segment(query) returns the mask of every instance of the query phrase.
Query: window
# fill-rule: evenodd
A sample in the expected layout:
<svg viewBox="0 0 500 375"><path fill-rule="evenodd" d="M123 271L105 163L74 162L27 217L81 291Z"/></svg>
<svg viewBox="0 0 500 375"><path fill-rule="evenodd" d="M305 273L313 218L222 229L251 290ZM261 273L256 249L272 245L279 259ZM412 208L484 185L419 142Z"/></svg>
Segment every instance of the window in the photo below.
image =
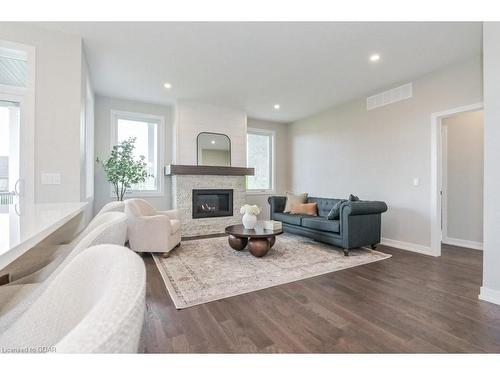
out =
<svg viewBox="0 0 500 375"><path fill-rule="evenodd" d="M145 157L147 165L149 177L143 182L132 186L128 196L142 196L163 195L163 180L161 172L163 164L164 134L164 121L163 117L151 115L125 112L116 111L112 111L112 128L111 147L119 143L132 137L136 138L134 156L137 160L141 155Z"/></svg>
<svg viewBox="0 0 500 375"><path fill-rule="evenodd" d="M255 176L247 176L247 189L249 192L260 193L271 193L274 189L274 132L272 131L253 129L249 129L247 135L247 166L255 169Z"/></svg>

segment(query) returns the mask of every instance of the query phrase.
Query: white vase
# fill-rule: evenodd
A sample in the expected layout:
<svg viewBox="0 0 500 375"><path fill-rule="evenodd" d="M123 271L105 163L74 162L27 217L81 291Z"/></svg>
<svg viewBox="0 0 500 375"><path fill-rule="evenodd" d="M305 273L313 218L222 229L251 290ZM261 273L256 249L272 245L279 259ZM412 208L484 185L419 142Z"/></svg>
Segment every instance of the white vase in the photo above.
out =
<svg viewBox="0 0 500 375"><path fill-rule="evenodd" d="M254 229L255 226L257 222L257 217L254 215L247 213L246 212L243 216L242 220L243 226L244 224L245 229Z"/></svg>

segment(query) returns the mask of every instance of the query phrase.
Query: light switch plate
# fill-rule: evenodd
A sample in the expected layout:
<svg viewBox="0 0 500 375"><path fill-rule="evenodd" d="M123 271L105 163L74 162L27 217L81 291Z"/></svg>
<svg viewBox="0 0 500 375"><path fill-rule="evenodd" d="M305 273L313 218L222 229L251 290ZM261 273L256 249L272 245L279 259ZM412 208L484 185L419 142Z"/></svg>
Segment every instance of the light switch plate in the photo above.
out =
<svg viewBox="0 0 500 375"><path fill-rule="evenodd" d="M419 186L419 179L418 177L414 177L413 180L413 186Z"/></svg>
<svg viewBox="0 0 500 375"><path fill-rule="evenodd" d="M60 180L60 173L42 173L41 176L41 184L46 185L58 185L61 183Z"/></svg>

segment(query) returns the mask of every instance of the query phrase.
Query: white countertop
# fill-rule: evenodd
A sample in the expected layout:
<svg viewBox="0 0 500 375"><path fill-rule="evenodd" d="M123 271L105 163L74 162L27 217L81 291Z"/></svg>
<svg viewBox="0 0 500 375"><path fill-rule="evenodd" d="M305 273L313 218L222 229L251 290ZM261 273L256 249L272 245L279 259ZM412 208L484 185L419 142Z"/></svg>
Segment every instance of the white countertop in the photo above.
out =
<svg viewBox="0 0 500 375"><path fill-rule="evenodd" d="M37 204L21 203L7 205L0 205L0 270L6 266L18 257L65 224L81 212L88 203L86 202L76 202L72 203Z"/></svg>

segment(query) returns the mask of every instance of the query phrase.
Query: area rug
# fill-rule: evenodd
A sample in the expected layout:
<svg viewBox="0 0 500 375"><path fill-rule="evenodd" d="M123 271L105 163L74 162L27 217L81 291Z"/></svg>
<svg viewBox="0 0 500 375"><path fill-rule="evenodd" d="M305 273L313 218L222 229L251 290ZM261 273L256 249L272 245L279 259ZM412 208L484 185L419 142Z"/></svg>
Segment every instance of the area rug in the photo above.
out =
<svg viewBox="0 0 500 375"><path fill-rule="evenodd" d="M208 302L267 288L340 270L386 259L392 255L366 249L358 249L350 252L348 257L344 256L341 249L291 234L278 235L275 244L264 258L255 258L247 250L235 251L228 244L227 237L222 237L183 241L180 247L171 252L168 258L154 255L154 259L165 283L167 289L177 309L181 309Z"/></svg>

